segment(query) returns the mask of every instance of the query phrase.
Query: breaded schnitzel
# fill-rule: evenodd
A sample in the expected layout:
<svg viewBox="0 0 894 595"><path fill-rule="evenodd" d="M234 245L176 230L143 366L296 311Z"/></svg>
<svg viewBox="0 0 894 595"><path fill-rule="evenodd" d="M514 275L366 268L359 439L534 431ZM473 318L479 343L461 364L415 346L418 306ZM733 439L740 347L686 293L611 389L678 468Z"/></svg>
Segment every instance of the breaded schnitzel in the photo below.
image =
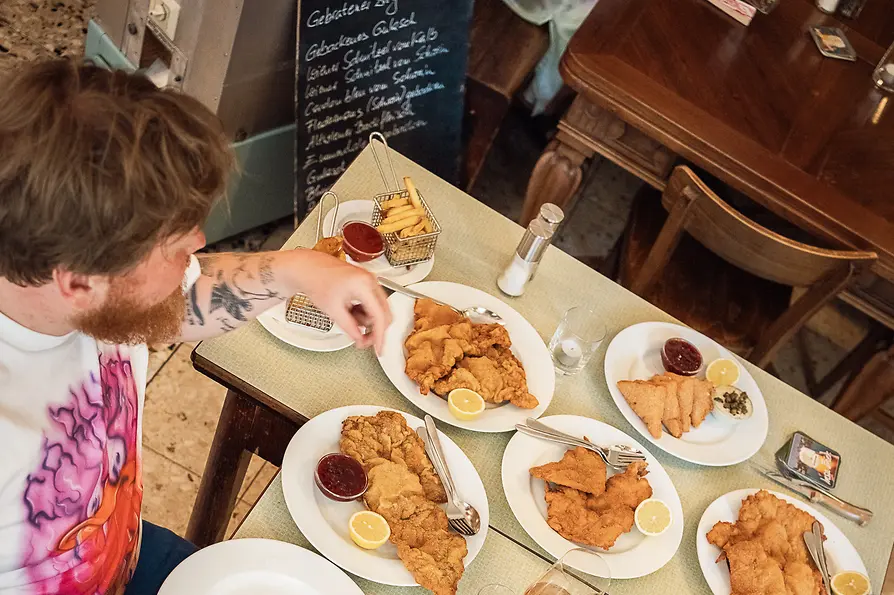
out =
<svg viewBox="0 0 894 595"><path fill-rule="evenodd" d="M441 507L427 499L418 477L403 464L385 461L369 470L369 488L364 498L369 509L383 516L391 529L390 541L397 546L398 556L419 584L437 595L454 595L464 571L464 559L468 552L466 539L450 531L447 515Z"/></svg>
<svg viewBox="0 0 894 595"><path fill-rule="evenodd" d="M391 411L381 411L374 416L354 416L343 420L340 451L361 463L368 473L369 487L363 498L367 507L385 518L391 530L390 541L397 546L398 556L417 582L437 595L455 595L459 581L464 573L464 559L468 552L466 540L450 530L447 515L438 503L446 502L446 494L425 452L421 439L407 426L405 418L399 413Z"/></svg>
<svg viewBox="0 0 894 595"><path fill-rule="evenodd" d="M651 497L652 489L645 477L647 473L647 462L637 462L628 466L623 473L619 473L605 480L605 466L601 465L601 476L590 455L599 456L588 450L579 447L567 452L561 461L530 469L531 474L548 482L545 497L547 504L547 524L564 538L577 543L610 549L619 536L631 530L634 524L634 510L643 501ZM573 483L587 491L567 486ZM596 478L588 478L590 472L597 473Z"/></svg>
<svg viewBox="0 0 894 595"><path fill-rule="evenodd" d="M812 515L797 508L762 489L743 500L736 523L718 522L707 535L708 542L720 547L723 551L717 561L729 561L732 595L778 594L783 595L821 595L824 590L821 573L815 568L803 539L803 534L811 530L815 519Z"/></svg>
<svg viewBox="0 0 894 595"><path fill-rule="evenodd" d="M425 452L422 440L407 426L405 418L400 413L393 411L381 411L374 416L349 416L343 423L340 444L341 452L353 458L362 464L367 473L374 467L386 461L403 464L413 473L417 475L427 498L434 502L443 503L447 501L446 492L431 463Z"/></svg>
<svg viewBox="0 0 894 595"><path fill-rule="evenodd" d="M505 327L498 324L475 324L449 307L439 305L428 299L418 299L414 305L414 329L404 342L407 355L405 373L419 385L420 393L425 395L432 391L443 397L456 388L466 388L477 392L488 402L496 404L508 402L525 409L535 408L540 402L528 391L526 375L522 364L511 352L511 340Z"/></svg>
<svg viewBox="0 0 894 595"><path fill-rule="evenodd" d="M633 410L645 423L652 437L660 439L662 424L672 436L679 438L693 427L699 427L713 407L712 393L714 387L710 381L681 376L667 372L662 375L656 375L648 380L618 381L617 385L619 390Z"/></svg>
<svg viewBox="0 0 894 595"><path fill-rule="evenodd" d="M464 357L447 377L434 383L431 388L437 395L446 396L451 391L458 388L466 388L479 393L489 403L500 404L507 401L523 409L534 409L540 402L528 392L525 372L521 365L508 348L491 348L487 351L492 355L481 357Z"/></svg>
<svg viewBox="0 0 894 595"><path fill-rule="evenodd" d="M437 326L411 334L404 343L408 354L406 361L405 371L408 376L419 384L421 394L427 394L435 382L449 373L470 347L471 323L464 319L461 323Z"/></svg>
<svg viewBox="0 0 894 595"><path fill-rule="evenodd" d="M530 475L556 485L571 488L594 495L601 495L606 490L606 465L598 454L582 447L577 447L567 451L560 461L547 464L530 469Z"/></svg>

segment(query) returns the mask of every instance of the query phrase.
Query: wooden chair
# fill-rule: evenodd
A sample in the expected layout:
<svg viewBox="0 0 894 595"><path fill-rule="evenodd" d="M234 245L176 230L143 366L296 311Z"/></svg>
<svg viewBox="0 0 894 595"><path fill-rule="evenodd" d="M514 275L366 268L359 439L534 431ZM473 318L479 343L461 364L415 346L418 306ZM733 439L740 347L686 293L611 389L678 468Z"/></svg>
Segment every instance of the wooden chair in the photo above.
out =
<svg viewBox="0 0 894 595"><path fill-rule="evenodd" d="M851 420L856 422L865 416L871 414L879 422L894 430L894 417L879 407L894 396L894 346L886 350L876 353L867 364L843 389L833 406L833 410Z"/></svg>
<svg viewBox="0 0 894 595"><path fill-rule="evenodd" d="M878 258L875 253L822 249L789 239L752 221L721 200L688 167L680 166L674 170L660 201L639 196L635 202L621 251L620 280L623 285L684 322L762 367L769 365L779 347L791 338L811 316L846 287L860 273ZM792 286L809 288L800 298L789 306Z"/></svg>
<svg viewBox="0 0 894 595"><path fill-rule="evenodd" d="M536 65L545 54L550 43L547 29L527 22L517 15L500 0L475 0L470 30L469 53L465 105L464 140L465 151L462 186L468 190L474 183L511 104L512 99L529 77Z"/></svg>

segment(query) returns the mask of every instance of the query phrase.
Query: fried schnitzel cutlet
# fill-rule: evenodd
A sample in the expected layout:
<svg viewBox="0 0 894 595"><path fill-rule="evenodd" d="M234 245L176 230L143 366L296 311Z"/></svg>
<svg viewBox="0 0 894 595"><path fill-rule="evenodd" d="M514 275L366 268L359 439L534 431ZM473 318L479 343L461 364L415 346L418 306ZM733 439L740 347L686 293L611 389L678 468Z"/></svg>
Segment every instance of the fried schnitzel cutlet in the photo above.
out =
<svg viewBox="0 0 894 595"><path fill-rule="evenodd" d="M567 451L560 461L547 464L530 469L530 475L556 485L571 488L594 495L599 495L605 492L606 486L606 466L602 459L594 452L582 447L577 447Z"/></svg>
<svg viewBox="0 0 894 595"><path fill-rule="evenodd" d="M451 391L458 388L466 388L479 393L487 403L501 404L507 401L523 409L531 409L537 407L539 401L527 391L526 375L521 365L508 348L491 348L487 351L493 355L478 357L467 357L462 359L448 376L434 383L431 388L437 395L446 396Z"/></svg>
<svg viewBox="0 0 894 595"><path fill-rule="evenodd" d="M363 498L369 509L383 516L391 529L390 541L397 547L398 556L417 582L437 595L455 595L460 580L464 572L464 559L468 552L465 539L451 531L446 513L438 504L446 501L446 495L418 436L407 426L405 418L397 412L382 411L373 416L355 416L344 419L340 444L341 451L361 463L368 472L369 486Z"/></svg>
<svg viewBox="0 0 894 595"><path fill-rule="evenodd" d="M425 395L432 391L441 396L445 396L454 389L465 388L478 392L488 403L499 404L507 402L525 409L535 408L540 402L528 391L526 375L522 364L511 352L511 340L504 326L497 324L475 324L452 309L427 299L418 299L414 305L414 329L404 342L407 354L405 373L419 385L420 393Z"/></svg>
<svg viewBox="0 0 894 595"><path fill-rule="evenodd" d="M617 385L619 390L633 410L645 423L651 436L657 439L662 436L662 424L672 436L679 438L693 427L698 428L713 408L712 394L714 385L706 380L680 376L666 371L664 375L656 375L648 380L618 381Z"/></svg>
<svg viewBox="0 0 894 595"><path fill-rule="evenodd" d="M405 344L408 354L405 371L409 377L418 383L422 394L427 394L435 382L449 373L470 347L471 323L464 318L462 322L449 325L441 325L413 333L406 339Z"/></svg>
<svg viewBox="0 0 894 595"><path fill-rule="evenodd" d="M417 475L413 473L403 464L384 461L369 471L369 488L364 498L369 509L383 516L391 529L390 541L397 546L398 556L419 584L437 595L454 595L464 571L464 559L468 552L467 545L464 538L450 531L447 515L442 508L428 499Z"/></svg>
<svg viewBox="0 0 894 595"><path fill-rule="evenodd" d="M816 519L811 515L776 497L765 490L761 490L743 500L736 523L717 522L707 535L707 541L723 550L717 561L728 561L731 581L731 595L822 595L824 591L821 573L815 568L803 539L804 532L810 531Z"/></svg>
<svg viewBox="0 0 894 595"><path fill-rule="evenodd" d="M605 465L598 466L590 455L602 462L598 455L586 449L580 447L566 452L561 461L530 469L532 476L548 481L545 496L547 504L547 524L566 539L581 544L610 549L621 535L630 531L634 524L634 511L639 504L652 496L652 488L644 476L648 473L646 462L637 462L628 466L624 472L606 479Z"/></svg>
<svg viewBox="0 0 894 595"><path fill-rule="evenodd" d="M362 464L367 473L374 467L385 461L404 464L412 473L417 475L427 498L440 504L447 501L446 492L431 462L425 452L422 440L407 426L405 418L397 411L380 411L374 416L350 416L343 422L340 443L341 452L353 458Z"/></svg>
<svg viewBox="0 0 894 595"><path fill-rule="evenodd" d="M440 305L429 299L418 299L414 304L414 332L422 331L431 329L440 326L457 324L467 319L461 314L451 308Z"/></svg>

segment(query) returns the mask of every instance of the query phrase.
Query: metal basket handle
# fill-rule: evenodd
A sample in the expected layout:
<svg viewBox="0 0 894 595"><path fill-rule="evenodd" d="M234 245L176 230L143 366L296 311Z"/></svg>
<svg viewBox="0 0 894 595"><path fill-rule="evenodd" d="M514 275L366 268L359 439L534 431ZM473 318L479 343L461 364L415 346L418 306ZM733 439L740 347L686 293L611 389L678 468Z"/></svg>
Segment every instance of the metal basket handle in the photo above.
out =
<svg viewBox="0 0 894 595"><path fill-rule="evenodd" d="M325 199L330 195L334 201L334 209L332 223L330 233L327 237L331 237L335 235L335 231L337 224L337 219L339 204L339 199L336 193L327 190L321 197L319 201L319 212L316 242L318 242L323 239L322 230L324 215Z"/></svg>
<svg viewBox="0 0 894 595"><path fill-rule="evenodd" d="M387 142L383 134L379 132L370 133L369 141L376 163L382 177L386 190L390 190L389 183L385 170L380 160L379 154L373 141L377 140L385 147L385 158L390 168L394 183L394 190L400 191L400 186L390 154Z"/></svg>

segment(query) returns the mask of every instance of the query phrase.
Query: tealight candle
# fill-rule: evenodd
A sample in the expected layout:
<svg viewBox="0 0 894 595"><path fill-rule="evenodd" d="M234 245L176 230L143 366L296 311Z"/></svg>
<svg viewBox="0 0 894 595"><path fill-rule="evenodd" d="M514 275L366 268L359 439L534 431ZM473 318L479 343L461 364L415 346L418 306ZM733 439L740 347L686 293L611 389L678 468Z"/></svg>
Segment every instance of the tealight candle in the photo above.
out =
<svg viewBox="0 0 894 595"><path fill-rule="evenodd" d="M583 354L580 346L577 341L570 339L566 339L560 342L560 349L557 354L558 359L564 364L570 366L574 366L581 358Z"/></svg>

